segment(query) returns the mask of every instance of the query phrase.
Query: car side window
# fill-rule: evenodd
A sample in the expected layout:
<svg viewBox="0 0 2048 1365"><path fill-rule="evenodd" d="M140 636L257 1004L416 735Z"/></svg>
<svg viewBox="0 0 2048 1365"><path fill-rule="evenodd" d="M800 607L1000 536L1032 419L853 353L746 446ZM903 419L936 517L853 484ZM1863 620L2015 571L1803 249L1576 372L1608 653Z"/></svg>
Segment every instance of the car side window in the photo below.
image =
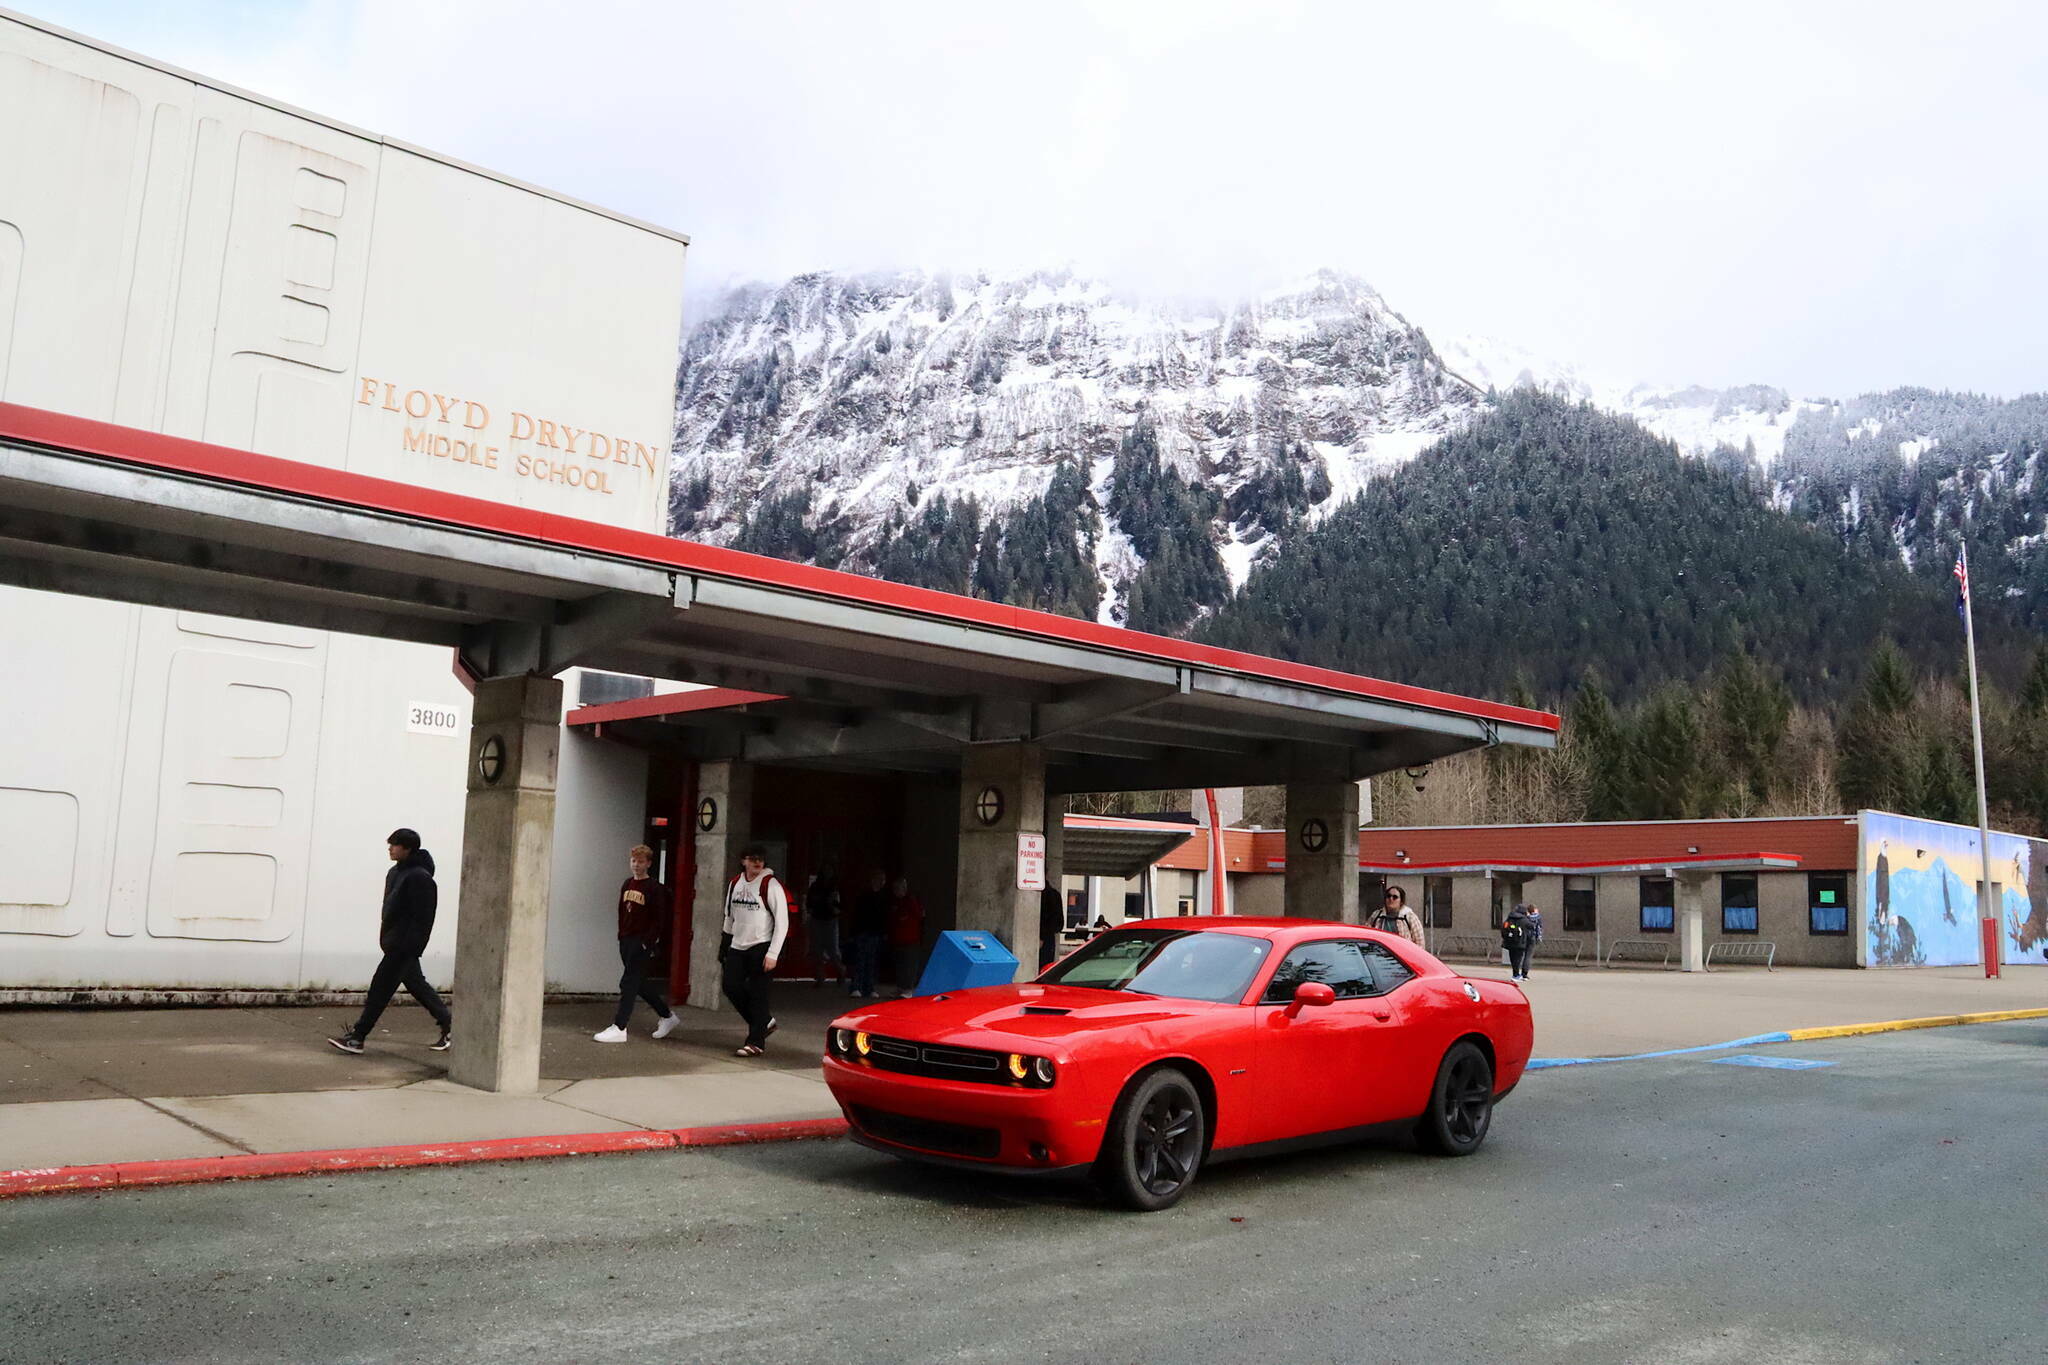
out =
<svg viewBox="0 0 2048 1365"><path fill-rule="evenodd" d="M1375 994L1387 994L1414 977L1416 973L1403 962L1394 952L1383 945L1369 942L1360 944L1376 985Z"/></svg>
<svg viewBox="0 0 2048 1365"><path fill-rule="evenodd" d="M1262 999L1262 1003L1286 1003L1292 1000L1296 989L1305 982L1319 982L1331 986L1338 999L1359 998L1377 993L1376 983L1356 940L1330 940L1300 945L1290 952L1277 969Z"/></svg>

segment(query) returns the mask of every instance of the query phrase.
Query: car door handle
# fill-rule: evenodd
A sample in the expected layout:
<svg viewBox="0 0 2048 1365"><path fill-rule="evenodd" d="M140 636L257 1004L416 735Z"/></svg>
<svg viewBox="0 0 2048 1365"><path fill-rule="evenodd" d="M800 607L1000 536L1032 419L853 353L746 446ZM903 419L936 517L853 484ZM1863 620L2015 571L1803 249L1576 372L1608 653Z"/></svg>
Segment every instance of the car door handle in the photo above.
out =
<svg viewBox="0 0 2048 1365"><path fill-rule="evenodd" d="M1385 1021L1390 1020L1392 1016L1391 1012L1376 1011L1372 1011L1373 1016L1376 1020Z"/></svg>

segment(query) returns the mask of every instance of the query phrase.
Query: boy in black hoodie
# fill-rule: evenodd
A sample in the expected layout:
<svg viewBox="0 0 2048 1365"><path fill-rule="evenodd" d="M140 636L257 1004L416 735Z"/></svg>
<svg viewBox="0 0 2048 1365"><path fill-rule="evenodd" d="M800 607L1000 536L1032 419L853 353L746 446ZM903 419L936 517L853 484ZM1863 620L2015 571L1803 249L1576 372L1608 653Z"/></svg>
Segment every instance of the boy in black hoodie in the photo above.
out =
<svg viewBox="0 0 2048 1365"><path fill-rule="evenodd" d="M439 1036L429 1049L444 1052L450 1047L450 1011L422 972L421 958L432 932L438 901L432 856L420 846L418 833L404 827L393 832L388 841L388 853L393 865L386 875L379 938L383 957L373 975L360 1018L346 1033L329 1039L330 1045L345 1053L362 1054L365 1041L401 983L417 1001L426 1008L439 1027Z"/></svg>

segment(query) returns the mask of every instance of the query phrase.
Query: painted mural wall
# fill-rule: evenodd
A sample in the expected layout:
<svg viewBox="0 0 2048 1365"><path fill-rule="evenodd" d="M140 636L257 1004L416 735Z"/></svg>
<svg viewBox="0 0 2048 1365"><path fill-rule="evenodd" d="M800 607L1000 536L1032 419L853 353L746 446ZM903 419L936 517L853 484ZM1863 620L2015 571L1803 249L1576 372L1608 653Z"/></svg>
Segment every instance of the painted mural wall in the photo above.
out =
<svg viewBox="0 0 2048 1365"><path fill-rule="evenodd" d="M1859 958L1871 967L1981 965L1983 958L1978 924L1977 889L1984 867L1976 829L1866 810L1861 816L1861 874L1864 913L1859 929ZM2001 961L2013 965L2048 964L2048 850L2038 841L1994 831L1990 835L1991 875L1999 912Z"/></svg>

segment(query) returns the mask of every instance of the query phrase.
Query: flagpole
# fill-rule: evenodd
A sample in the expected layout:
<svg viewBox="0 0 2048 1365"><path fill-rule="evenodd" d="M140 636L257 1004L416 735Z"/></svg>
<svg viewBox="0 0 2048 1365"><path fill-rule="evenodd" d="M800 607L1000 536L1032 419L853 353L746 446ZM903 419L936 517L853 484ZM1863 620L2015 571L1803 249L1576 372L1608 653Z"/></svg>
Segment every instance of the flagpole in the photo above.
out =
<svg viewBox="0 0 2048 1365"><path fill-rule="evenodd" d="M1967 547L1965 543L1960 548L1958 565L1965 626L1977 809L1982 870L1978 888L1981 948L1985 958L1984 967L1986 979L1999 977L1997 915L1993 899L1994 889L1989 831L1971 591L1968 578Z"/></svg>

